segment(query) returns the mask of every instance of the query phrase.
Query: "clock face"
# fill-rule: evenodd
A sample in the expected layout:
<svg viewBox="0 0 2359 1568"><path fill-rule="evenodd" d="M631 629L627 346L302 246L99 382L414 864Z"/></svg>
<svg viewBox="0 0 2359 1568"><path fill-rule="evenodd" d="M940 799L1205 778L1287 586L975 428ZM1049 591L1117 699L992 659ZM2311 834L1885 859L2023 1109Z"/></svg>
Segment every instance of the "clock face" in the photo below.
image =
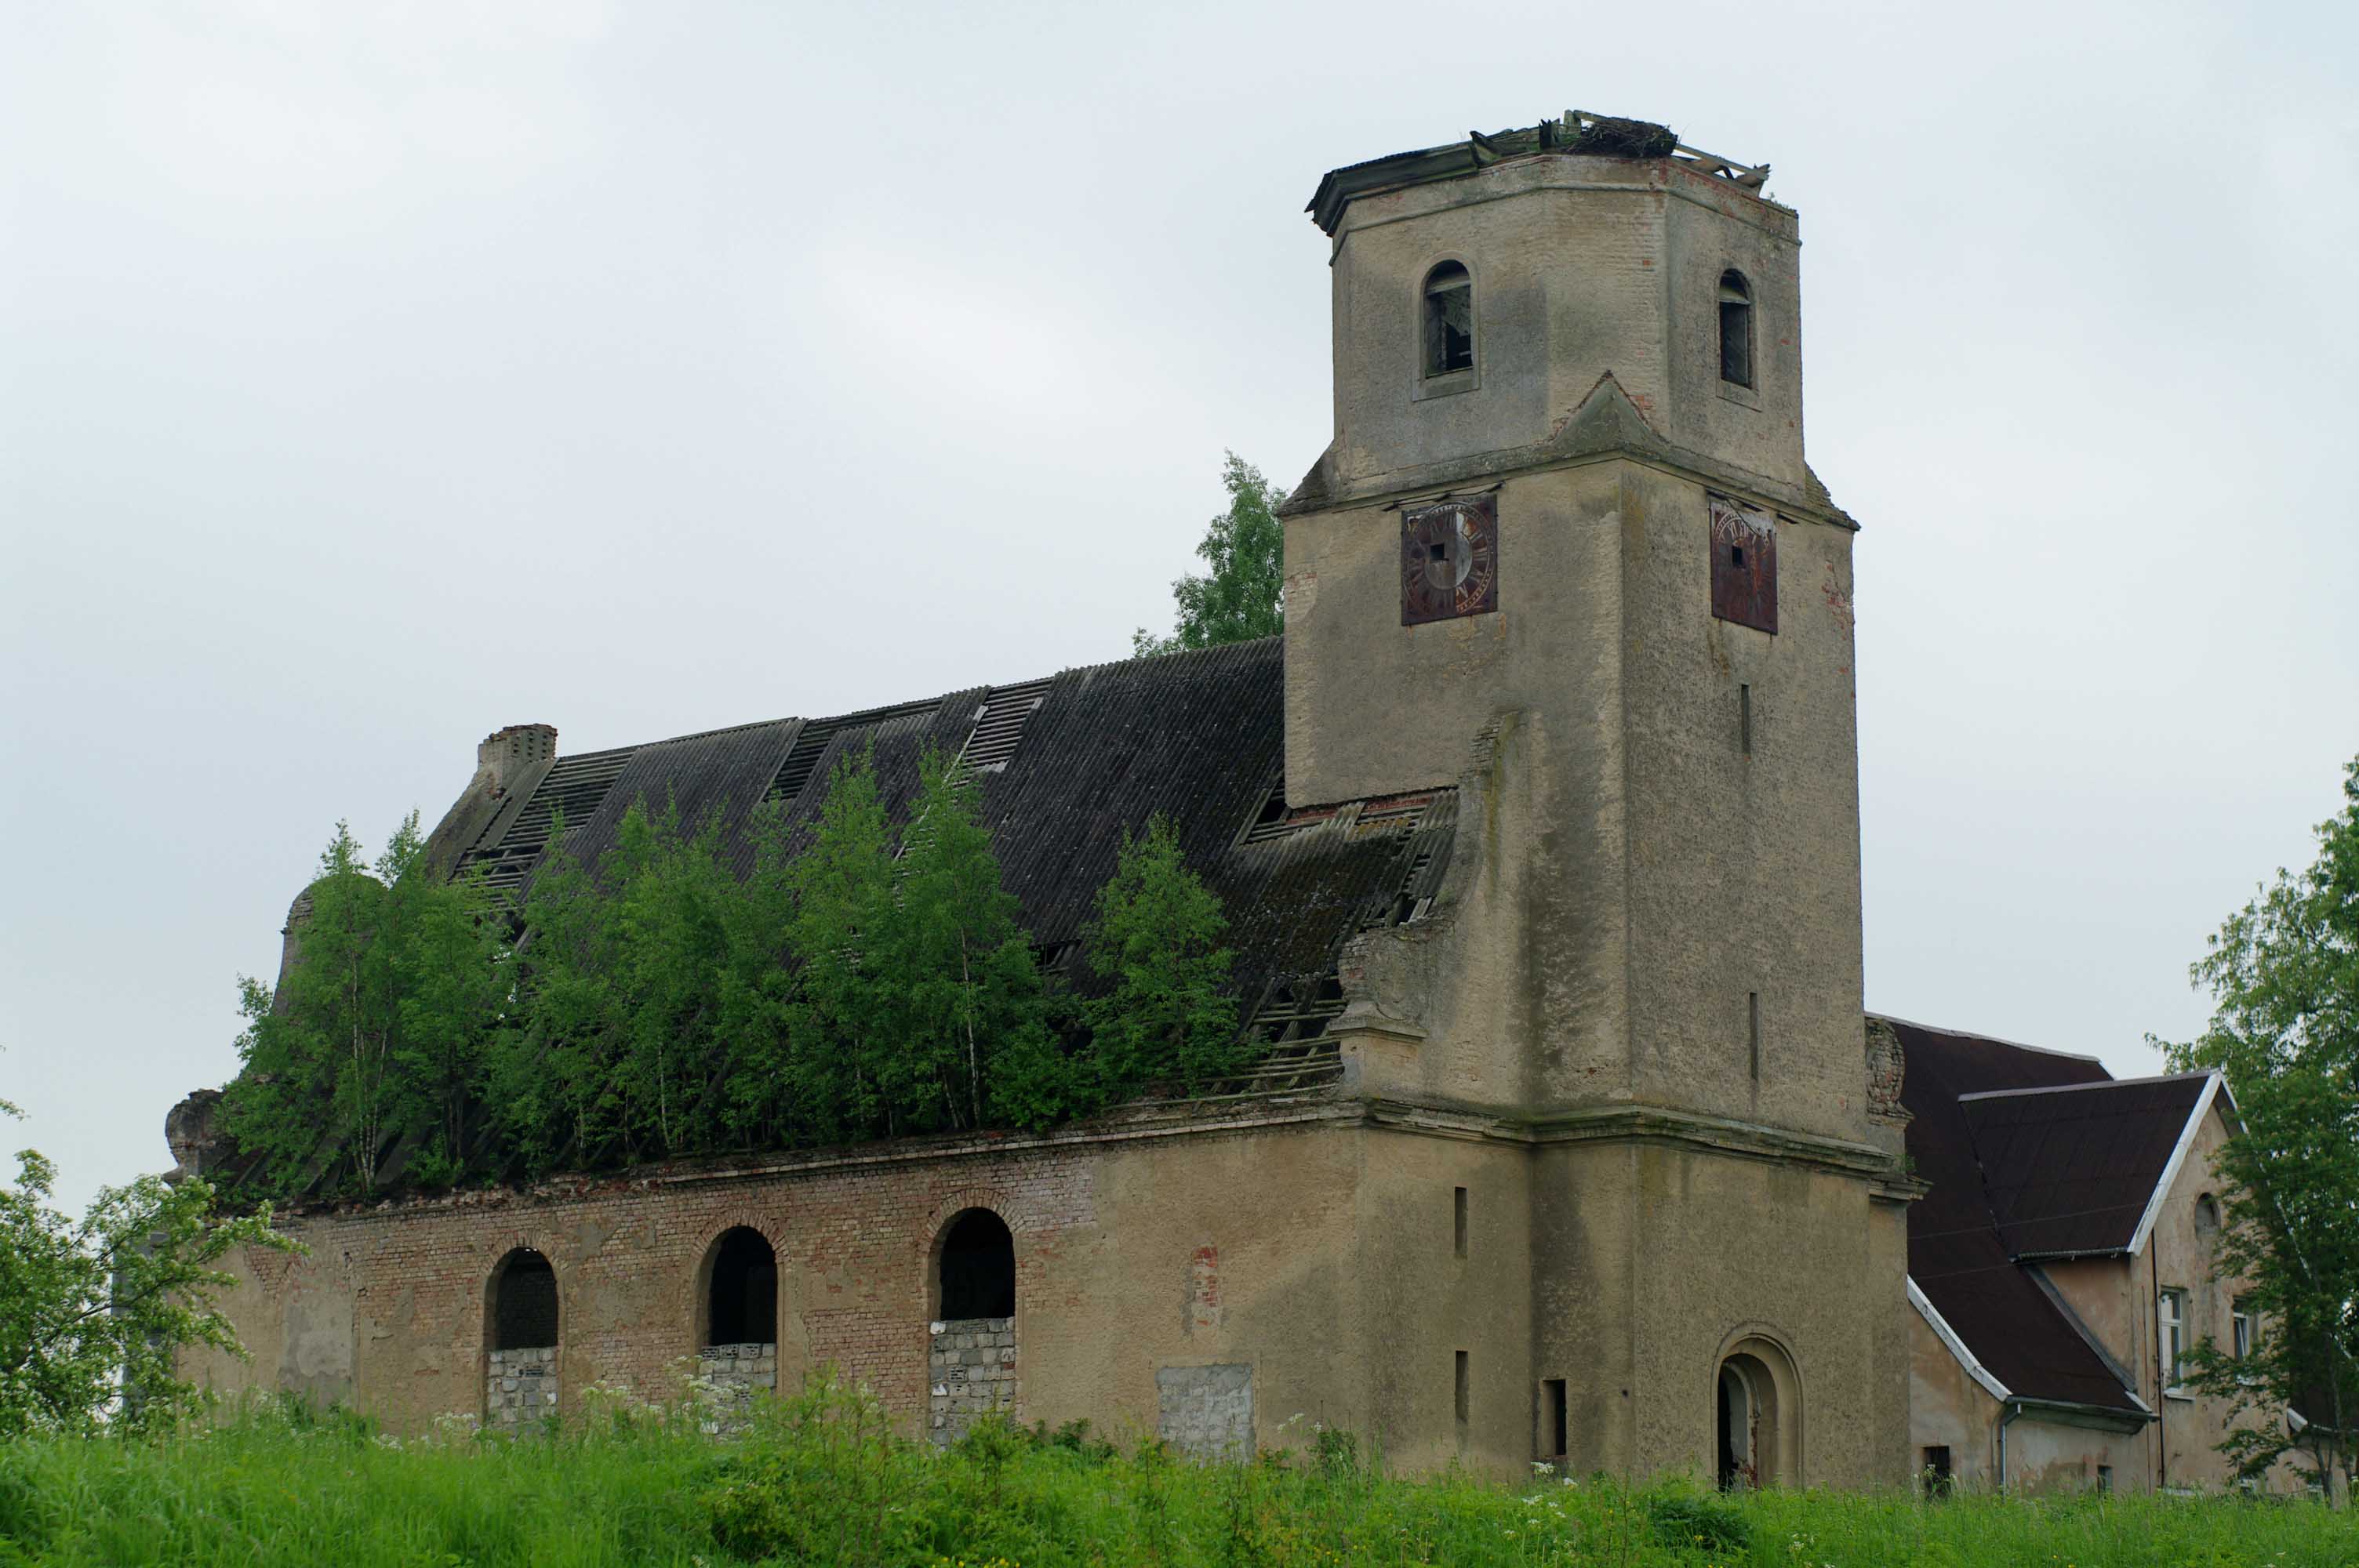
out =
<svg viewBox="0 0 2359 1568"><path fill-rule="evenodd" d="M1403 514L1402 623L1406 625L1494 611L1497 609L1497 541L1495 494L1469 500L1443 502Z"/></svg>

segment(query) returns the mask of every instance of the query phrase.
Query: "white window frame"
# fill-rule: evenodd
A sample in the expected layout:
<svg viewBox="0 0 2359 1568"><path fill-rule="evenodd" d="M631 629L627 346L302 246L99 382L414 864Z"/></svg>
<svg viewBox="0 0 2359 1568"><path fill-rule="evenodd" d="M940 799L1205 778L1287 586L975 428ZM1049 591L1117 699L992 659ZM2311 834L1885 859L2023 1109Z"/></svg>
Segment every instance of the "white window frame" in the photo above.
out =
<svg viewBox="0 0 2359 1568"><path fill-rule="evenodd" d="M2163 1374L2164 1393L2187 1399L2181 1378L2181 1364L2188 1349L2186 1338L2188 1293L2182 1287L2166 1287L2158 1290L2157 1304L2158 1345Z"/></svg>

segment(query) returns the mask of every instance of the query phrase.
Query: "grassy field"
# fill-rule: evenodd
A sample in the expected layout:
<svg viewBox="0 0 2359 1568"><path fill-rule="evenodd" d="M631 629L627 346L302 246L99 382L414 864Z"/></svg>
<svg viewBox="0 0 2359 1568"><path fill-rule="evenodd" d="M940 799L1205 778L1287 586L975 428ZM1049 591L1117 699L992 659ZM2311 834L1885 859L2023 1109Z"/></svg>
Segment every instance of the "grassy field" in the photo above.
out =
<svg viewBox="0 0 2359 1568"><path fill-rule="evenodd" d="M1312 1433L1312 1449L1283 1462L1200 1468L1172 1462L1152 1446L1125 1454L1072 1432L1055 1439L994 1428L944 1456L889 1437L874 1405L834 1390L775 1405L742 1441L718 1444L679 1417L614 1409L566 1433L517 1443L456 1433L399 1444L355 1420L257 1411L215 1430L157 1442L33 1442L0 1445L0 1564L233 1563L258 1568L491 1568L495 1565L964 1564L972 1568L1051 1568L1070 1564L1776 1565L1779 1568L1905 1564L2089 1568L2240 1564L2310 1568L2359 1564L2359 1523L2312 1505L2119 1498L2034 1503L1963 1497L1928 1507L1907 1499L1794 1492L1728 1500L1691 1487L1539 1476L1512 1488L1456 1476L1414 1482L1378 1476L1341 1433Z"/></svg>

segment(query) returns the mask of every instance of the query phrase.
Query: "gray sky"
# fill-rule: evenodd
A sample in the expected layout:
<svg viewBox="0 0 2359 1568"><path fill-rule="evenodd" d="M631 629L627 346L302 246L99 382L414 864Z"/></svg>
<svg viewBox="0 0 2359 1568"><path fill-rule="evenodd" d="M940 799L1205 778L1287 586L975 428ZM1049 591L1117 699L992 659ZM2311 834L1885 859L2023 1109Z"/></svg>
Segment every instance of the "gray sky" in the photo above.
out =
<svg viewBox="0 0 2359 1568"><path fill-rule="evenodd" d="M1124 655L1215 509L1224 445L1291 483L1330 433L1325 247L1299 209L1327 168L1579 108L1665 120L1696 146L1776 167L1772 193L1802 211L1811 461L1856 517L1868 1001L1900 1015L2101 1054L2118 1074L2154 1070L2142 1033L2188 1034L2204 1014L2184 975L2208 933L2277 864L2302 862L2359 739L2359 539L2349 487L2359 232L2343 165L2359 136L2359 10L2346 5L1597 6L880 7L652 4L36 5L0 6L0 486L7 869L0 882L0 1092L31 1112L0 1136L58 1159L68 1201L166 1162L160 1121L181 1093L233 1073L235 976L274 973L283 914L339 816L374 845L413 806L431 823L468 778L477 738L503 722L552 721L568 752L793 713L827 713Z"/></svg>

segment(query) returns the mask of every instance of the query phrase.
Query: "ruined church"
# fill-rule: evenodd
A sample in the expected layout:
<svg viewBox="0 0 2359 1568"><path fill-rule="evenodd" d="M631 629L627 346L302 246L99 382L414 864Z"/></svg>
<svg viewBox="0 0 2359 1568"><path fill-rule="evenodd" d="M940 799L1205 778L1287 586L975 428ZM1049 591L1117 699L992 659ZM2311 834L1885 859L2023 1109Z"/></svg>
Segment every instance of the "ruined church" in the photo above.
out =
<svg viewBox="0 0 2359 1568"><path fill-rule="evenodd" d="M1309 203L1332 276L1333 438L1285 504L1285 632L1267 641L1085 667L830 718L777 719L597 752L566 752L545 724L495 731L432 840L436 860L521 889L553 844L592 861L642 797L736 827L765 800L808 819L838 758L863 747L904 800L924 747L961 752L976 773L1006 880L1049 968L1069 955L1125 837L1162 813L1231 918L1239 1001L1266 1054L1239 1079L1046 1131L908 1139L296 1211L306 1256L243 1256L228 1306L253 1361L195 1356L204 1379L344 1400L405 1430L452 1414L516 1428L570 1410L592 1383L669 1398L685 1368L728 1390L785 1390L826 1365L869 1383L911 1435L951 1442L984 1411L1149 1436L1206 1459L1301 1442L1311 1422L1364 1433L1398 1467L1693 1473L1743 1484L2217 1485L2221 1412L2174 1391L2173 1357L2198 1336L2253 1332L2205 1262L2208 1162L2234 1112L2214 1078L2114 1083L2092 1061L1864 1014L1851 519L1804 460L1798 215L1764 193L1766 171L1686 147L1659 126L1578 114L1332 170ZM167 1129L181 1172L220 1161L200 1094Z"/></svg>

